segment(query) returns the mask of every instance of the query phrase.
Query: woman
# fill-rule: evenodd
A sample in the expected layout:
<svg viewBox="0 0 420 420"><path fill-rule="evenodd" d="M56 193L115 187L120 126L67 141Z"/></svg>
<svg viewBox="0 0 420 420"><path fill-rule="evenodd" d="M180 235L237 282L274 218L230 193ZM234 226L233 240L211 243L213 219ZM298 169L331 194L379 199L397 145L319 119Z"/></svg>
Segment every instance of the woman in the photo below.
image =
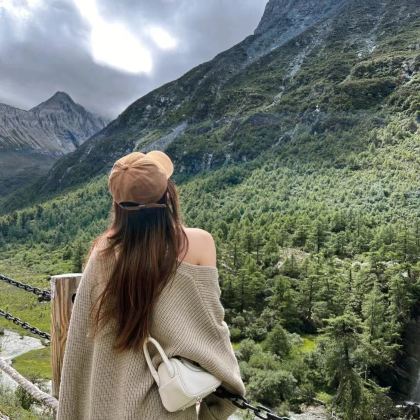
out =
<svg viewBox="0 0 420 420"><path fill-rule="evenodd" d="M113 166L108 182L113 201L113 219L110 226L93 244L74 303L62 369L57 420L85 420L130 419L134 420L195 419L210 420L227 418L237 409L231 402L211 394L202 401L198 410L193 406L179 412L169 413L162 405L157 387L146 363L142 349L143 340L150 334L160 343L168 357L179 356L195 361L222 381L222 386L238 395L245 395L245 389L230 341L229 331L224 319L224 309L221 303L214 241L210 234L200 229L187 228L181 224L177 192L171 179L173 164L164 152L152 151L146 154L134 152L118 160ZM149 346L154 367L161 362L160 356L153 346Z"/></svg>

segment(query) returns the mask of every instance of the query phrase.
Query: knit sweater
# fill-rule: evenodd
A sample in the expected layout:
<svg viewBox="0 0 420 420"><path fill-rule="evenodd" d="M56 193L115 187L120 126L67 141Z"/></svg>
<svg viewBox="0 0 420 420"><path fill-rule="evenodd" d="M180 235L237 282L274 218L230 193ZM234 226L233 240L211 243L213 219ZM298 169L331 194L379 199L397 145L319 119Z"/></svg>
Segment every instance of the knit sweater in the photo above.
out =
<svg viewBox="0 0 420 420"><path fill-rule="evenodd" d="M198 414L195 406L173 413L166 411L161 401L157 386L149 370L142 350L117 353L112 349L116 334L116 322L111 320L94 339L89 332L90 321L89 312L92 304L111 273L112 262L98 254L101 246L96 246L91 254L84 270L76 296L71 317L62 368L58 410L56 420L192 420L225 420L237 409L231 402L211 394L202 401ZM168 357L181 356L197 362L205 369L220 379L225 388L237 394L245 395L245 388L241 378L239 367L230 340L229 330L224 320L224 309L220 301L220 291L217 267L195 265L185 262L181 262L170 284L164 288L155 305L150 333L161 345ZM154 346L149 346L152 361L156 367L162 360Z"/></svg>

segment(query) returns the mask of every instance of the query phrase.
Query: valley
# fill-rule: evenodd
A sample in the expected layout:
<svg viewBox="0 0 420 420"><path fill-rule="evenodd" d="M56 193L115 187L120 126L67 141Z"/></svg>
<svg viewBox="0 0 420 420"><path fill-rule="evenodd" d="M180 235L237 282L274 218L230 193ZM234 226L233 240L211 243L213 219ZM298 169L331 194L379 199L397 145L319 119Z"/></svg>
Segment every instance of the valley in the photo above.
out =
<svg viewBox="0 0 420 420"><path fill-rule="evenodd" d="M390 1L324 0L317 2L270 0L257 30L245 40L175 80L138 99L105 128L56 161L52 169L26 187L16 190L10 186L0 205L0 273L48 290L50 275L83 271L84 257L94 238L106 228L110 219L111 199L107 187L107 175L114 161L130 151L164 149L175 162L174 179L180 191L182 212L186 224L208 230L216 240L222 304L249 398L285 415L315 403L344 420L394 419L401 415L395 406L417 395L418 363L411 358L416 351L416 321L420 313L420 17L417 0ZM39 304L35 297L0 282L0 306L45 331L50 329L50 303ZM34 351L19 366L26 375L32 360L39 363L38 376L48 379L52 373L45 367L49 351ZM0 326L20 331L9 322L0 318ZM8 409L0 404L0 413Z"/></svg>

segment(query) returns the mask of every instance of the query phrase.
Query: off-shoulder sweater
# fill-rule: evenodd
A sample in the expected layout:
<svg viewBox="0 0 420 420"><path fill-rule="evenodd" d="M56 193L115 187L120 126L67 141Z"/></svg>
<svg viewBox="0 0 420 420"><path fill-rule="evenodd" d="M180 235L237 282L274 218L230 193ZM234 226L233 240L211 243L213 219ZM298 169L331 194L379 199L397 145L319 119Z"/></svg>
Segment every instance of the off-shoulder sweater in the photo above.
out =
<svg viewBox="0 0 420 420"><path fill-rule="evenodd" d="M211 394L202 401L198 414L195 405L182 411L170 413L162 405L157 386L147 366L143 352L130 350L117 354L112 348L115 337L115 322L110 322L94 339L89 332L90 320L89 313L91 306L111 272L112 264L99 255L99 245L91 254L84 270L76 296L70 322L62 369L59 396L59 406L55 420L226 420L237 409L231 402ZM171 287L165 286L155 306L150 334L159 341L168 357L179 356L195 361L222 381L222 386L239 395L245 395L245 389L235 355L230 340L229 329L224 320L225 313L220 298L218 271L216 267L195 265L182 261L173 276ZM159 353L150 345L151 358L156 367L161 361Z"/></svg>

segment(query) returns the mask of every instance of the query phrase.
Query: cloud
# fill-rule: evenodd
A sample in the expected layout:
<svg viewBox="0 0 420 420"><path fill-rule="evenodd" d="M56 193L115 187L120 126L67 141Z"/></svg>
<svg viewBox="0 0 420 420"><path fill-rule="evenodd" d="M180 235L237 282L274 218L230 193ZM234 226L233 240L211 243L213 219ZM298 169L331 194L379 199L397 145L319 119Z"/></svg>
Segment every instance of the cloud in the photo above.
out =
<svg viewBox="0 0 420 420"><path fill-rule="evenodd" d="M42 0L0 0L0 11L5 14L7 13L10 18L17 20L20 22L29 19L36 9L42 4Z"/></svg>
<svg viewBox="0 0 420 420"><path fill-rule="evenodd" d="M148 31L150 36L158 47L164 50L168 50L176 48L178 41L169 33L161 27L157 26L149 26Z"/></svg>
<svg viewBox="0 0 420 420"><path fill-rule="evenodd" d="M126 26L120 22L115 23L106 21L101 15L98 10L96 0L74 0L76 6L81 14L86 20L90 27L90 48L92 57L96 63L106 65L130 73L144 73L149 74L152 70L152 60L150 51L142 44L141 40L128 30ZM165 32L163 35L169 36Z"/></svg>
<svg viewBox="0 0 420 420"><path fill-rule="evenodd" d="M46 99L58 90L67 92L77 101L91 110L109 117L114 117L136 99L162 84L179 77L193 67L210 59L220 52L232 46L253 32L263 12L267 0L125 0L0 0L0 102L27 109Z"/></svg>

